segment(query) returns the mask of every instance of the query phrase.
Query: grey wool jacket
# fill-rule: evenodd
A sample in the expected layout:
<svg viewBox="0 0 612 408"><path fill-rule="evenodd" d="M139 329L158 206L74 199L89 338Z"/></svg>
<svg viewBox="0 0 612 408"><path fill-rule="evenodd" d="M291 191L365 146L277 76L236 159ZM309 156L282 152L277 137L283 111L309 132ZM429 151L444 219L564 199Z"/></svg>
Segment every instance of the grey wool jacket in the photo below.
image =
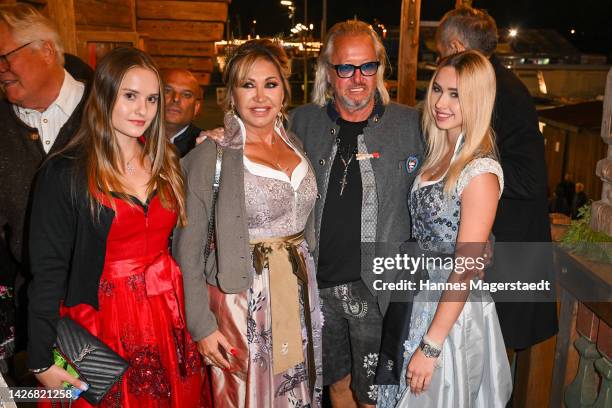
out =
<svg viewBox="0 0 612 408"><path fill-rule="evenodd" d="M393 257L398 253L400 244L411 238L411 222L407 201L412 185L424 158L424 145L420 128L420 117L416 110L407 106L393 103L384 106L377 103L362 134L358 139L358 149L360 153L378 153L379 157L359 161L364 191L362 201L362 215L361 278L374 295L378 295L381 311L385 311L389 301L387 294L383 292L376 293L373 288L374 280L382 278L372 272L373 257ZM289 127L303 142L305 151L312 163L315 170L319 194L315 209L315 232L318 240L321 229L321 223L331 168L337 151L336 140L340 127L336 122L339 116L331 102L323 107L313 104L304 105L292 111L290 116ZM318 258L318 251L315 251L315 262ZM374 230L369 236L367 230Z"/></svg>
<svg viewBox="0 0 612 408"><path fill-rule="evenodd" d="M216 286L226 293L239 293L251 287L253 279L251 270L252 260L249 244L249 233L247 223L245 198L243 152L242 148L224 148L220 186L216 209L216 251L211 253L205 271L204 256L204 248L207 238L209 218L212 201L212 185L215 172L216 154L216 144L209 140L205 140L181 160L185 179L187 223L185 227L176 227L173 238L173 255L180 266L183 275L187 326L193 339L198 341L213 333L218 327L216 318L210 309L207 283ZM311 251L315 247L313 210L307 222L304 235ZM295 147L301 150L301 142L288 132L289 139Z"/></svg>

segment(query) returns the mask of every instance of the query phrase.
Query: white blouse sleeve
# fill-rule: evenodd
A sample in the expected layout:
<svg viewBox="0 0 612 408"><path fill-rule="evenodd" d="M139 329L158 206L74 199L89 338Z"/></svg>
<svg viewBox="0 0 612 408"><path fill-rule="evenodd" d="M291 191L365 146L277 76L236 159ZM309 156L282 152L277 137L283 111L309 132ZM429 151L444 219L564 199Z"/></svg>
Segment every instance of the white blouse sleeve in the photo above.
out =
<svg viewBox="0 0 612 408"><path fill-rule="evenodd" d="M462 171L457 182L457 194L460 196L473 177L486 173L491 173L497 176L500 188L499 193L500 198L503 191L504 185L503 171L499 163L494 159L484 157L486 158L477 158L468 163Z"/></svg>

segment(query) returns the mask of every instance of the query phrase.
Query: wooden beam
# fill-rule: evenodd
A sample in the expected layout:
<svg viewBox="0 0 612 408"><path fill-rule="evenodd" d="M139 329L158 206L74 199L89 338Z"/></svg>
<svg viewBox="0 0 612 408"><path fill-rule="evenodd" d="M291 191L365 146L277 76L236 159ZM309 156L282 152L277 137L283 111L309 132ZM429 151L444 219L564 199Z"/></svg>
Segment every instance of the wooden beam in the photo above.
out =
<svg viewBox="0 0 612 408"><path fill-rule="evenodd" d="M161 20L139 20L137 24L138 32L148 35L150 39L169 40L194 41L214 41L221 40L223 36L224 23L198 22L169 21Z"/></svg>
<svg viewBox="0 0 612 408"><path fill-rule="evenodd" d="M159 1L137 0L137 17L140 19L159 19L176 20L199 21L215 21L224 22L227 20L228 8L227 3L194 1L193 2L181 1Z"/></svg>
<svg viewBox="0 0 612 408"><path fill-rule="evenodd" d="M215 55L214 46L214 42L188 41L179 41L157 40L147 40L145 43L145 50L151 55L174 56L184 56L207 57L211 57Z"/></svg>
<svg viewBox="0 0 612 408"><path fill-rule="evenodd" d="M132 31L136 32L137 28L137 24L136 9L136 0L129 0L130 2L130 6L131 10L135 10L134 11L131 16L131 31Z"/></svg>
<svg viewBox="0 0 612 408"><path fill-rule="evenodd" d="M418 59L419 35L420 10L421 0L402 0L400 27L400 40L398 64L398 102L404 104L414 106L416 103L416 79Z"/></svg>
<svg viewBox="0 0 612 408"><path fill-rule="evenodd" d="M75 13L73 0L48 0L47 5L47 11L50 17L56 24L64 46L64 51L71 54L76 54L77 52L75 17Z"/></svg>
<svg viewBox="0 0 612 408"><path fill-rule="evenodd" d="M161 69L178 68L182 68L194 71L208 72L212 72L213 68L212 58L188 57L175 57L155 56L154 59L157 63Z"/></svg>
<svg viewBox="0 0 612 408"><path fill-rule="evenodd" d="M556 342L556 335L527 349L521 351L517 353L517 371L513 394L514 408L538 408L547 406L550 399L551 386Z"/></svg>
<svg viewBox="0 0 612 408"><path fill-rule="evenodd" d="M121 31L133 31L133 20L134 10L131 0L74 0L74 10L76 19L76 23L79 28L84 30Z"/></svg>

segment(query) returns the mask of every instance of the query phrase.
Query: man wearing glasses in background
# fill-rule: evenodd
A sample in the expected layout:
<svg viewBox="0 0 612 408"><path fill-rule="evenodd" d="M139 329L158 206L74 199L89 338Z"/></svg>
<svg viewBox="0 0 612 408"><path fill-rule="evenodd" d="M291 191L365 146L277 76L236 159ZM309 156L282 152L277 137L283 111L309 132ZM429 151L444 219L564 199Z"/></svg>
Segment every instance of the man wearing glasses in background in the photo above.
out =
<svg viewBox="0 0 612 408"><path fill-rule="evenodd" d="M197 138L201 130L192 123L193 119L200 113L202 94L201 89L194 75L189 71L185 69L171 69L163 72L162 77L164 86L165 102L165 117L166 135L176 147L180 157L185 156L189 151L195 147Z"/></svg>
<svg viewBox="0 0 612 408"><path fill-rule="evenodd" d="M64 68L64 53L62 43L54 24L35 9L27 5L0 5L0 86L2 97L0 101L0 179L2 183L0 190L0 245L8 247L19 274L17 286L22 288L21 292L25 292L25 286L20 284L27 275L25 247L27 241L24 236L26 212L29 193L36 171L48 155L60 150L69 142L80 126L81 115L87 92L87 86L73 77ZM25 293L18 295L17 342L19 347L25 340ZM71 55L71 64L91 79L91 70L81 61ZM0 267L3 274L16 267L8 267L6 258Z"/></svg>
<svg viewBox="0 0 612 408"><path fill-rule="evenodd" d="M423 157L423 147L419 127L419 117L415 109L389 102L389 96L384 84L384 73L387 61L384 48L377 34L364 22L353 20L335 24L330 30L319 56L314 88L313 103L295 109L290 115L290 128L301 140L315 170L319 194L316 206L315 222L318 244L314 255L325 323L323 330L323 369L324 383L330 386L330 397L334 407L374 407L377 399L377 389L374 381L380 346L383 316L389 300L384 292L376 293L373 288L372 257L382 255L374 243L385 243L386 250L396 254L398 248L389 247L410 239L410 220L406 199Z"/></svg>

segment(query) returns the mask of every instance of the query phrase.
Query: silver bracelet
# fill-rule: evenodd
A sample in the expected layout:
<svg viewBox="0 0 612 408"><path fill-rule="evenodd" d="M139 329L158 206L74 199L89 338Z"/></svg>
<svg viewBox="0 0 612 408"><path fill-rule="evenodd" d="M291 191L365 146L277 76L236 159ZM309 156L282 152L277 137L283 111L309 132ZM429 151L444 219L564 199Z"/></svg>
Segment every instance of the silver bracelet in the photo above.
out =
<svg viewBox="0 0 612 408"><path fill-rule="evenodd" d="M46 371L52 367L50 366L47 367L34 369L29 369L30 372L34 374L40 374Z"/></svg>

